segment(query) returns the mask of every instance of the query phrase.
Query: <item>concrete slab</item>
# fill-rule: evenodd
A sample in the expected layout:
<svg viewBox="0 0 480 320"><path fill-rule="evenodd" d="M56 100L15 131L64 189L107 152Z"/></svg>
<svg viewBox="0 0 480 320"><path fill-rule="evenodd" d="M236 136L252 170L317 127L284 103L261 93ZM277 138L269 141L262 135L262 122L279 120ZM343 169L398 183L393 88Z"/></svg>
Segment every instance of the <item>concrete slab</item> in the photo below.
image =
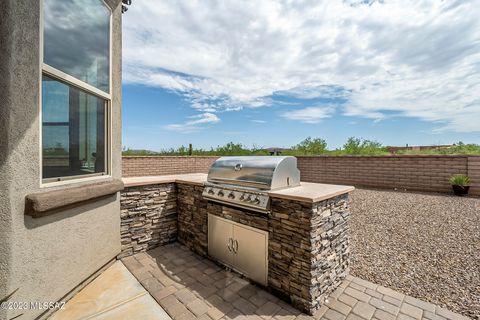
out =
<svg viewBox="0 0 480 320"><path fill-rule="evenodd" d="M137 280L120 261L117 261L71 299L67 303L63 309L58 311L51 316L49 320L101 319L135 319L138 317L129 316L139 314L141 319L170 319L163 310L148 293Z"/></svg>
<svg viewBox="0 0 480 320"><path fill-rule="evenodd" d="M97 320L110 320L127 319L158 320L172 320L168 315L158 304L150 295L146 294L126 303L120 305L114 308L102 313L95 315L88 319Z"/></svg>

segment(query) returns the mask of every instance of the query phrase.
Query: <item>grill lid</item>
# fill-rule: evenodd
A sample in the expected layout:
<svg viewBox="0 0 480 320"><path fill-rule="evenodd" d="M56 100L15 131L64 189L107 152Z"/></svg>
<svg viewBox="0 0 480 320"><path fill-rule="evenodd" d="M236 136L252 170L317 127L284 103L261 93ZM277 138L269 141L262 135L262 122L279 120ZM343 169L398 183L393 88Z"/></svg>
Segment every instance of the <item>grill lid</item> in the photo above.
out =
<svg viewBox="0 0 480 320"><path fill-rule="evenodd" d="M297 167L297 158L290 156L241 156L237 157L222 157L216 160L210 168L207 180L210 183L223 184L265 190L273 190L283 188L292 187L300 185L300 173Z"/></svg>

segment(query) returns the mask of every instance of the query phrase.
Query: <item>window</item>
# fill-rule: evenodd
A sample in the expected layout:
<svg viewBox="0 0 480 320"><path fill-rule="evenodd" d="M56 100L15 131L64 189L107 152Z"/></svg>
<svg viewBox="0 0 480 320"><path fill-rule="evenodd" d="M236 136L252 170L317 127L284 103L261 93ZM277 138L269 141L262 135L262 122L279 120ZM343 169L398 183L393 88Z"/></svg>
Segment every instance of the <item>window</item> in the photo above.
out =
<svg viewBox="0 0 480 320"><path fill-rule="evenodd" d="M109 112L111 103L110 86L110 19L111 13L102 0L44 0L43 5L43 52L41 109L42 119L42 177L44 182L57 181L94 175L108 175L108 144Z"/></svg>
<svg viewBox="0 0 480 320"><path fill-rule="evenodd" d="M43 178L69 177L86 174L105 173L105 127L106 101L85 92L44 75L42 81L42 105L43 169Z"/></svg>
<svg viewBox="0 0 480 320"><path fill-rule="evenodd" d="M93 86L105 92L109 92L110 33L110 11L101 0L44 0L44 63Z"/></svg>

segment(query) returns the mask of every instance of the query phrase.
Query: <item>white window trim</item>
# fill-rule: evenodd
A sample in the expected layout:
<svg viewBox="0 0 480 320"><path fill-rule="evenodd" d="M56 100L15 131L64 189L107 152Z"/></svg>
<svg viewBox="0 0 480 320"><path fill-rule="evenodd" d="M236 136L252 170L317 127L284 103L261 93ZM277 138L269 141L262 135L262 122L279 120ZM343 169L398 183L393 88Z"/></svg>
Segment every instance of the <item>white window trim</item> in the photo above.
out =
<svg viewBox="0 0 480 320"><path fill-rule="evenodd" d="M111 8L104 0L100 0L109 11L109 93L105 92L87 83L65 73L45 63L44 62L44 0L39 0L40 5L39 42L39 97L38 110L39 132L39 157L40 161L39 174L40 188L66 185L92 181L102 181L112 178L112 125L113 101L112 97L113 83L112 75L113 47L113 28L112 19L113 13ZM42 79L43 75L48 75L56 79L64 82L74 87L105 100L106 104L105 121L106 121L105 132L105 143L106 161L104 173L93 174L43 179L43 139L42 134L43 130L42 111Z"/></svg>
<svg viewBox="0 0 480 320"><path fill-rule="evenodd" d="M80 89L88 93L99 97L107 100L111 100L111 94L103 91L87 83L80 80L49 65L43 62L43 73L68 84L72 86Z"/></svg>

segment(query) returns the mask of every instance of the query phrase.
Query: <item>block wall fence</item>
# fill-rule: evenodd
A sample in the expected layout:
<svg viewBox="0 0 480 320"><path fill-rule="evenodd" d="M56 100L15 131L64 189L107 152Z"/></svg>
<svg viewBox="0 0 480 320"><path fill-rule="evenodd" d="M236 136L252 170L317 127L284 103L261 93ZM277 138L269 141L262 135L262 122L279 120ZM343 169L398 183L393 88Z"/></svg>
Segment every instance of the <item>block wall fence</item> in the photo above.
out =
<svg viewBox="0 0 480 320"><path fill-rule="evenodd" d="M480 156L458 155L433 155L427 156L409 155L401 156L297 156L302 181L324 183L353 185L359 187L365 187L387 189L395 189L434 192L451 193L451 187L448 181L449 177L454 174L464 174L469 175L472 181L470 193L474 195L480 195ZM154 156L140 157L124 156L122 165L123 177L165 175L191 173L207 173L210 166L218 157L212 156Z"/></svg>

